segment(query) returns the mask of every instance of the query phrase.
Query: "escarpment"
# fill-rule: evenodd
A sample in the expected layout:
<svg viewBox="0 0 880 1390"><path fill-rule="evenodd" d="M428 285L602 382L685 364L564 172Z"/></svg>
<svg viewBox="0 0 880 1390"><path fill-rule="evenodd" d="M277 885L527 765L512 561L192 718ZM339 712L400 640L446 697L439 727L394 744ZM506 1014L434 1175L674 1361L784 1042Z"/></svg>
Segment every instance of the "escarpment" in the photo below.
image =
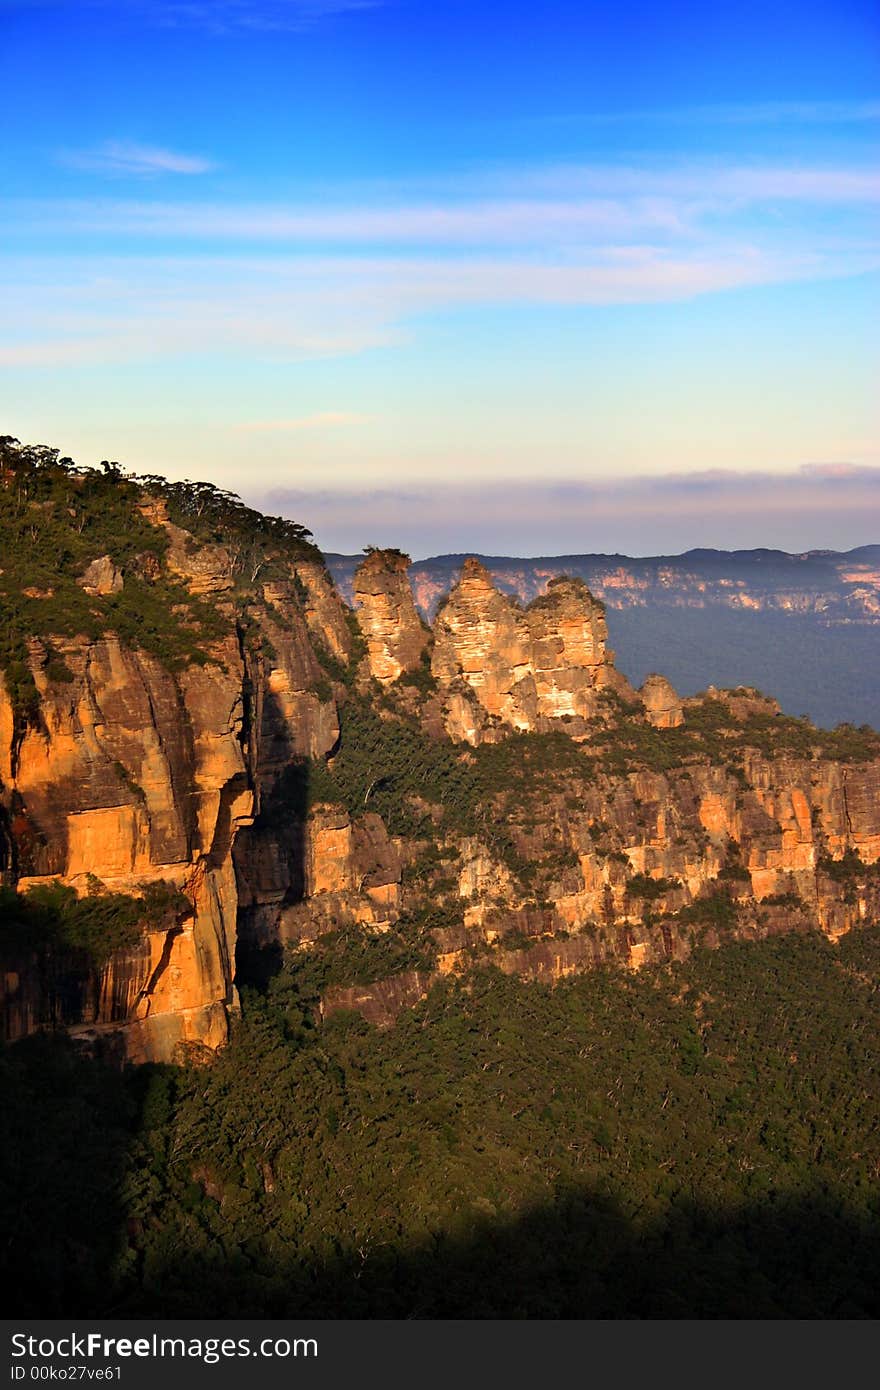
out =
<svg viewBox="0 0 880 1390"><path fill-rule="evenodd" d="M682 701L666 678L654 674L637 693L614 668L603 609L580 582L560 577L527 608L497 590L483 567L472 559L436 615L430 647L432 681L422 686L421 741L413 735L410 678L384 682L377 728L358 728L360 759L345 737L318 783L322 801L306 819L306 837L321 840L333 819L332 878L279 918L280 938L298 950L316 950L328 964L322 1009L356 1008L372 1022L387 1023L442 975L487 963L528 978L551 980L604 961L629 967L685 957L694 947L791 931L820 930L831 938L876 919L880 905L880 741L872 731L842 728L831 735L783 715L774 701L746 688ZM387 860L381 907L365 891L352 829L376 809L384 814L400 859L397 883ZM411 731L398 755L382 727ZM441 767L440 749L457 749L453 763ZM435 760L434 776L412 772Z"/></svg>
<svg viewBox="0 0 880 1390"><path fill-rule="evenodd" d="M149 932L143 950L106 963L100 982L90 987L95 999L82 1018L67 1018L63 1003L46 1002L48 1019L37 1009L37 1021L101 1027L120 1022L120 1008L105 1009L96 1001L125 994L126 1049L130 1056L147 1059L169 1055L178 1040L216 1044L225 1037L225 1010L234 1004L231 964L235 949L236 897L230 860L223 846L252 808L240 737L242 724L241 682L234 642L222 649L226 662L173 675L146 653L129 650L110 634L100 639L70 638L53 644L68 673L60 684L47 679L45 645L34 639L29 653L40 713L16 738L9 694L0 692L0 784L14 834L16 887L20 893L57 878L85 892L92 879L99 879L108 893L138 893L150 882L162 879L184 892L191 909L178 930ZM6 971L21 976L18 987L27 991L27 970Z"/></svg>
<svg viewBox="0 0 880 1390"><path fill-rule="evenodd" d="M753 690L715 691L684 700L657 674L636 692L614 666L604 607L580 580L558 576L527 606L499 591L478 561L467 561L429 630L418 616L402 553L370 550L357 572L354 609L345 606L301 527L256 513L205 485L76 473L59 460L14 456L0 498L5 539L44 525L55 551L3 551L0 590L9 635L0 654L0 941L6 1036L60 1026L136 1060L172 1060L184 1045L221 1046L238 1003L237 986L308 962L324 1014L351 1007L382 1025L444 975L487 965L545 982L608 961L626 968L683 958L696 947L790 931L821 931L833 940L880 917L880 738L869 729L821 732ZM82 937L80 900L103 927Z"/></svg>
<svg viewBox="0 0 880 1390"><path fill-rule="evenodd" d="M344 609L304 528L259 514L204 484L167 484L161 479L129 479L112 465L103 475L77 471L51 451L26 449L6 442L0 499L3 546L0 587L5 632L0 690L0 968L5 1036L14 1038L40 1027L63 1026L135 1060L171 1060L181 1043L216 1048L227 1036L229 1014L235 1010L239 896L234 858L236 838L259 817L263 792L297 756L323 756L340 732L332 684L319 658L344 668L353 639ZM59 887L94 902L94 920L109 922L104 934L71 929L52 893ZM145 902L136 938L119 947L111 928L118 905ZM155 910L155 890L160 887L178 903L172 918ZM23 544L43 531L46 549Z"/></svg>

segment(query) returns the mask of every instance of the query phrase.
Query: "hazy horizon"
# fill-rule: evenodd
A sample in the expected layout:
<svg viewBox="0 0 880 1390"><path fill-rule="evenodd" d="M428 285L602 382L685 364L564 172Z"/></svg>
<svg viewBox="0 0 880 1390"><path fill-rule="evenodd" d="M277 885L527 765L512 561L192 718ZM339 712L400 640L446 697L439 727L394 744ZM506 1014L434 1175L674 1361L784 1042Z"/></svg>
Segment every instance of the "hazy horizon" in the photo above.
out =
<svg viewBox="0 0 880 1390"><path fill-rule="evenodd" d="M538 483L409 485L391 489L274 490L262 495L245 489L248 501L305 523L323 550L354 554L368 544L399 547L416 559L463 552L529 557L587 553L638 555L680 554L696 547L725 550L767 548L797 553L826 549L843 551L878 542L880 507L880 468L811 467L789 476L724 472L612 480L569 480Z"/></svg>

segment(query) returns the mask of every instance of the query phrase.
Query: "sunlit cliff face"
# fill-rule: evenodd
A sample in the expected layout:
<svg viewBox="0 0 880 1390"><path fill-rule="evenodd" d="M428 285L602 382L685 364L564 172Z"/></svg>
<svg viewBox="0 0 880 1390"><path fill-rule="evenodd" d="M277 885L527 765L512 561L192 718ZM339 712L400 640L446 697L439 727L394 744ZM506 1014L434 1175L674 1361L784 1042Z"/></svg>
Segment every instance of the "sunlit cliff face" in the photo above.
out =
<svg viewBox="0 0 880 1390"><path fill-rule="evenodd" d="M33 638L28 655L39 698L39 717L21 728L5 690L0 694L0 782L8 880L22 890L57 878L77 889L137 892L158 879L181 889L191 909L173 927L146 931L140 946L116 953L72 995L46 998L36 954L9 959L3 976L6 1032L15 1037L52 1021L91 1039L112 1036L131 1060L171 1059L183 1045L221 1046L236 999L236 953L241 944L321 951L342 930L405 944L417 931L421 964L361 985L339 983L326 991L323 1008L356 1007L381 1024L427 989L432 979L485 958L526 977L554 979L605 960L630 967L685 956L693 946L793 930L821 930L832 938L876 919L880 905L880 745L866 734L852 746L780 716L774 703L749 690L682 701L660 674L635 691L615 669L603 605L580 580L555 578L526 606L501 591L481 563L469 559L429 631L419 617L401 553L375 551L359 567L352 615L317 562L300 562L250 587L247 626L235 601L231 558L222 545L200 546L175 533L169 560L186 583L211 597L228 624L204 663L173 672L113 636L52 639L70 679L53 680L46 639ZM436 781L441 760L467 783Z"/></svg>

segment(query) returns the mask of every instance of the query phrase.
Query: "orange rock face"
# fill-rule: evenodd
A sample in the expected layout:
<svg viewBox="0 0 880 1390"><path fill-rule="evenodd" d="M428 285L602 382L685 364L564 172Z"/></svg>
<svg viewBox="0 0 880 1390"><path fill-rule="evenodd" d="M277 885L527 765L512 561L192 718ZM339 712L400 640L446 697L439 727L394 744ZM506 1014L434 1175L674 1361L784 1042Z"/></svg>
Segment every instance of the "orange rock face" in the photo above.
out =
<svg viewBox="0 0 880 1390"><path fill-rule="evenodd" d="M237 836L252 827L261 794L301 756L322 757L339 734L336 706L312 645L311 624L337 659L346 660L352 641L343 609L321 566L304 564L296 594L293 580L275 585L261 620L272 654L271 662L246 650L235 629L233 608L224 597L232 585L230 556L221 545L194 549L158 508L153 520L171 533L170 569L200 595L213 595L229 620L229 636L211 649L212 660L172 675L147 653L126 648L111 633L100 639L52 638L52 648L73 678L53 684L44 642L31 640L30 665L39 698L40 718L18 728L4 684L0 681L0 870L22 890L56 878L82 892L97 877L108 891L139 894L147 884L160 879L181 890L192 905L191 917L170 931L146 932L141 950L116 952L97 974L82 980L77 999L51 1006L39 986L36 956L8 963L0 996L7 1036L15 1037L47 1023L62 1023L86 1036L111 1038L134 1060L170 1060L179 1043L197 1043L212 1049L225 1041L228 1011L237 1007L234 981L239 899L234 853ZM257 882L270 876L272 903L285 894L294 876L285 847L267 838L261 849L242 854Z"/></svg>
<svg viewBox="0 0 880 1390"><path fill-rule="evenodd" d="M313 897L320 894L346 892L351 888L353 878L351 822L346 812L332 808L319 808L309 819L307 824L306 855L306 895Z"/></svg>
<svg viewBox="0 0 880 1390"><path fill-rule="evenodd" d="M304 612L310 637L328 648L333 656L347 664L352 649L352 635L345 617L345 611L326 569L321 564L303 561L297 562L290 583L264 584L263 591L266 600L288 612L292 602L292 589L299 586L301 598L304 589Z"/></svg>
<svg viewBox="0 0 880 1390"><path fill-rule="evenodd" d="M603 689L611 688L625 697L636 698L627 682L613 667L613 654L607 649L604 607L593 598L582 581L560 578L551 581L545 594L524 608L496 588L483 564L472 558L465 561L459 581L436 615L432 670L441 688L447 692L447 728L452 738L477 744L485 739L484 726L479 713L468 714L462 700L472 699L490 718L507 727L520 730L544 730L563 717L573 722L569 731L577 733L598 710L598 696Z"/></svg>
<svg viewBox="0 0 880 1390"><path fill-rule="evenodd" d="M418 668L427 645L428 634L417 613L407 573L410 558L396 551L378 550L369 553L357 570L354 581L354 602L359 626L366 643L370 674L382 684L391 684L404 673Z"/></svg>
<svg viewBox="0 0 880 1390"><path fill-rule="evenodd" d="M152 657L124 649L114 636L93 642L78 638L56 643L74 680L55 687L44 676L38 643L32 645L33 669L41 700L41 726L28 728L20 740L1 738L0 777L5 797L13 797L29 830L18 843L19 888L57 878L83 891L91 874L111 891L137 893L148 883L161 878L184 891L193 907L184 929L148 935L149 953L112 959L104 969L87 1023L98 1027L137 1025L137 1055L162 1056L169 1025L153 1028L157 1016L186 1014L175 1037L201 1041L216 1037L228 1006L234 1006L233 971L237 900L229 849L236 827L251 816L252 802L240 738L243 714L241 674L234 642L222 653L226 666L192 667L176 682ZM5 691L0 687L0 733L13 724Z"/></svg>

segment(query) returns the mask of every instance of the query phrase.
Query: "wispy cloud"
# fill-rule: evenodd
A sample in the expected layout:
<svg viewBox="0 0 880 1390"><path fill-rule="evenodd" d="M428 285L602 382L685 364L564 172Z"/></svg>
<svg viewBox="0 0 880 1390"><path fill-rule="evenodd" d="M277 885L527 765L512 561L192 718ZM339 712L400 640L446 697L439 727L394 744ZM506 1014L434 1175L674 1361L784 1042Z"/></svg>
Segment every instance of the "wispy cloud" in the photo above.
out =
<svg viewBox="0 0 880 1390"><path fill-rule="evenodd" d="M238 423L233 427L237 430L247 432L294 432L320 430L330 427L361 423L371 418L365 414L345 411L324 411L287 419L247 421Z"/></svg>
<svg viewBox="0 0 880 1390"><path fill-rule="evenodd" d="M88 364L187 356L233 356L240 353L281 361L344 355L401 342L421 316L435 311L483 305L532 304L573 309L577 306L673 302L753 286L837 277L880 268L880 247L765 250L746 243L720 242L668 248L603 246L568 255L546 252L538 257L493 253L463 256L358 256L216 257L94 258L9 262L0 277L5 322L0 364L26 366Z"/></svg>
<svg viewBox="0 0 880 1390"><path fill-rule="evenodd" d="M486 175L474 187L463 179L455 192L429 199L406 196L406 189L380 202L346 200L344 190L334 190L320 203L258 204L115 200L68 201L52 205L63 215L67 235L97 232L119 236L196 240L334 244L449 245L564 243L650 236L691 236L705 219L732 216L750 208L779 205L869 206L880 202L880 173L874 167L685 167L666 169L571 166ZM94 167L132 172L201 172L210 165L204 161L166 151L114 144L84 158ZM39 220L46 208L35 205L30 215ZM19 219L28 217L27 207L17 208Z"/></svg>
<svg viewBox="0 0 880 1390"><path fill-rule="evenodd" d="M880 201L880 175L874 162L851 165L736 163L717 160L641 167L628 164L594 165L560 164L521 169L513 176L522 196L564 196L569 198L602 195L609 198L667 200L693 210L718 212L739 205L785 204L790 202L856 204ZM505 187L512 178L506 170L498 170L493 176L480 176L483 185Z"/></svg>
<svg viewBox="0 0 880 1390"><path fill-rule="evenodd" d="M324 198L290 206L108 198L7 204L2 216L7 241L19 236L23 253L0 267L7 325L0 351L2 364L60 365L240 353L285 360L356 352L403 341L422 315L470 306L515 304L576 306L676 302L749 287L852 276L880 269L880 240L865 214L880 202L880 172L859 168L719 167L616 167L519 171L440 191L428 201L404 186L387 195L355 198L351 187L327 189ZM101 148L102 168L193 173L204 164L192 155L114 144ZM96 235L114 240L118 255L73 253L77 244L88 247ZM55 229L61 229L61 255L50 254Z"/></svg>
<svg viewBox="0 0 880 1390"><path fill-rule="evenodd" d="M164 148L110 140L90 150L62 152L58 159L67 166L84 171L120 175L154 176L163 174L196 175L207 172L216 167L214 163L202 157Z"/></svg>
<svg viewBox="0 0 880 1390"><path fill-rule="evenodd" d="M107 232L118 235L176 238L191 240L306 243L419 244L471 245L489 242L545 242L550 238L630 234L636 230L683 230L675 207L638 198L625 202L599 198L540 199L533 198L390 204L385 206L355 205L339 207L315 206L188 204L152 202L68 203L65 209L70 230Z"/></svg>
<svg viewBox="0 0 880 1390"><path fill-rule="evenodd" d="M813 256L794 250L779 258L746 245L667 251L648 248L602 251L576 261L541 263L519 257L394 258L304 257L263 261L246 258L135 258L10 264L0 281L6 322L0 355L2 365L66 365L200 355L227 356L243 353L279 360L340 355L401 341L419 316L440 309L492 304L585 305L673 302L742 287L852 273L880 265L880 253Z"/></svg>
<svg viewBox="0 0 880 1390"><path fill-rule="evenodd" d="M0 10L47 9L111 10L117 20L121 17L152 26L196 29L219 36L244 31L271 33L302 32L333 16L378 8L384 0L0 0Z"/></svg>
<svg viewBox="0 0 880 1390"><path fill-rule="evenodd" d="M696 121L713 120L719 123L738 125L794 123L798 124L825 125L869 123L880 121L880 101L872 100L855 101L851 100L831 101L814 100L810 101L782 101L757 103L705 105L683 109L679 116ZM670 119L676 114L669 112Z"/></svg>
<svg viewBox="0 0 880 1390"><path fill-rule="evenodd" d="M637 108L612 111L578 111L523 118L523 124L603 126L650 125L690 126L695 125L736 126L788 125L829 126L869 124L880 121L880 100L802 100L741 103L714 103L658 108Z"/></svg>

